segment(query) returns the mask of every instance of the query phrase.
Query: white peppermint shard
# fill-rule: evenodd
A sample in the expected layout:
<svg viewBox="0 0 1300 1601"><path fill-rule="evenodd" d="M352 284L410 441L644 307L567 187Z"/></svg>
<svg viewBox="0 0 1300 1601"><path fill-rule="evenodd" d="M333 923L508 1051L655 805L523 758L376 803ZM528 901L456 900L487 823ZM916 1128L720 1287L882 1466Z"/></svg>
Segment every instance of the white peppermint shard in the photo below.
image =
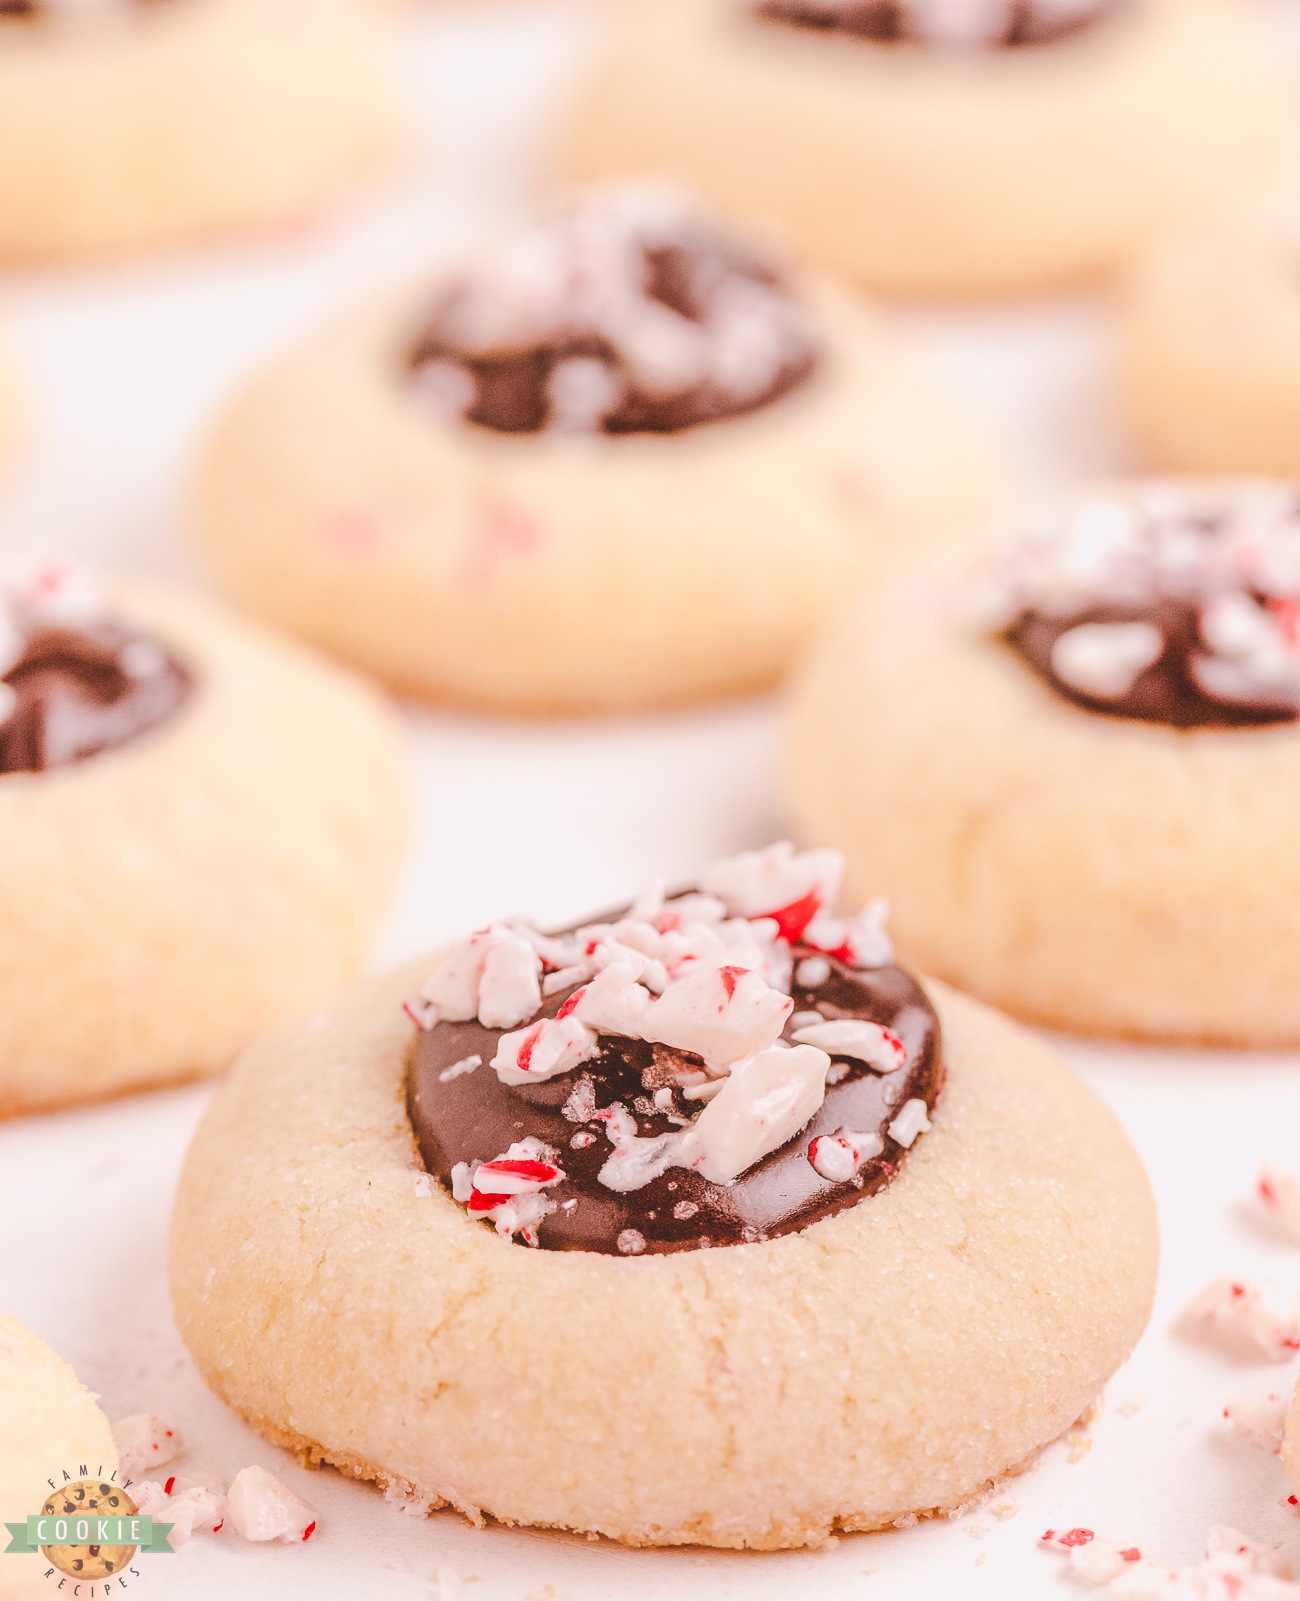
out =
<svg viewBox="0 0 1300 1601"><path fill-rule="evenodd" d="M641 1037L701 1055L707 1062L727 1066L775 1043L793 1009L793 1001L767 984L757 973L746 969L724 967L692 972L672 986L646 1010L641 1026Z"/></svg>
<svg viewBox="0 0 1300 1601"><path fill-rule="evenodd" d="M789 841L711 863L700 875L701 888L722 900L732 915L747 918L765 917L812 900L818 909L833 905L843 874L842 852L822 849L798 853ZM812 911L792 935L784 925L781 931L786 938L796 938L812 915Z"/></svg>
<svg viewBox="0 0 1300 1601"><path fill-rule="evenodd" d="M884 1146L880 1135L872 1131L862 1132L841 1128L836 1134L819 1136L810 1143L809 1161L819 1175L833 1182L846 1182L852 1179L866 1162L882 1153Z"/></svg>
<svg viewBox="0 0 1300 1601"><path fill-rule="evenodd" d="M910 1148L917 1136L930 1131L932 1125L929 1118L927 1104L923 1099L915 1098L908 1100L891 1123L888 1130L890 1137L905 1148Z"/></svg>
<svg viewBox="0 0 1300 1601"><path fill-rule="evenodd" d="M229 1522L244 1539L254 1542L278 1540L284 1543L296 1543L307 1540L315 1530L316 1514L310 1504L283 1485L270 1473L258 1466L249 1466L237 1474L227 1493Z"/></svg>
<svg viewBox="0 0 1300 1601"><path fill-rule="evenodd" d="M502 1083L517 1085L542 1081L569 1071L599 1053L598 1035L575 1015L571 1014L553 1019L544 1019L525 1029L502 1035L491 1064Z"/></svg>
<svg viewBox="0 0 1300 1601"><path fill-rule="evenodd" d="M735 1065L719 1093L712 1098L693 1125L681 1135L681 1163L694 1169L710 1182L728 1184L764 1156L796 1136L823 1104L829 1056L814 1047L802 1045L790 1049L775 1047L760 1051Z"/></svg>
<svg viewBox="0 0 1300 1601"><path fill-rule="evenodd" d="M1164 636L1158 628L1146 622L1082 624L1060 635L1051 648L1051 668L1061 680L1083 693L1102 699L1116 699L1128 693L1140 672L1157 660L1164 650Z"/></svg>
<svg viewBox="0 0 1300 1601"><path fill-rule="evenodd" d="M831 1055L850 1056L883 1073L889 1073L907 1065L906 1049L896 1036L878 1024L864 1020L844 1019L824 1021L799 1028L792 1036L796 1042L815 1046Z"/></svg>

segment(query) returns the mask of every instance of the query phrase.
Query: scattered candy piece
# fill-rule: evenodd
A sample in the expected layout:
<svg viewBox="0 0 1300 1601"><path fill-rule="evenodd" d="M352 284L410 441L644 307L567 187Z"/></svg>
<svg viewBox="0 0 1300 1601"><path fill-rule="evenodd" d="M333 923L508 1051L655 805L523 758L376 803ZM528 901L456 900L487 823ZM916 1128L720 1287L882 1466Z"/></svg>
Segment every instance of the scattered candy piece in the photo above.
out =
<svg viewBox="0 0 1300 1601"><path fill-rule="evenodd" d="M1290 1567L1278 1551L1259 1545L1226 1526L1215 1526L1208 1535L1205 1559L1199 1564L1180 1566L1160 1564L1143 1557L1140 1548L1098 1539L1089 1530L1074 1530L1062 1535L1049 1530L1042 1542L1048 1546L1068 1553L1072 1571L1084 1580L1101 1586L1100 1595L1118 1601L1300 1601L1300 1586L1290 1582Z"/></svg>
<svg viewBox="0 0 1300 1601"><path fill-rule="evenodd" d="M1049 1547L1066 1551L1090 1542L1096 1538L1093 1530L1079 1527L1064 1531L1049 1529L1040 1537L1040 1543Z"/></svg>
<svg viewBox="0 0 1300 1601"><path fill-rule="evenodd" d="M1256 1185L1256 1194L1262 1206L1279 1233L1292 1243L1300 1246L1300 1180L1290 1173L1265 1161L1261 1166Z"/></svg>
<svg viewBox="0 0 1300 1601"><path fill-rule="evenodd" d="M1176 1331L1186 1336L1210 1336L1232 1350L1249 1353L1274 1362L1287 1361L1300 1349L1300 1320L1294 1312L1285 1318L1266 1305L1261 1289L1250 1281L1224 1275L1215 1279L1188 1304L1176 1326Z"/></svg>
<svg viewBox="0 0 1300 1601"><path fill-rule="evenodd" d="M1265 1396L1243 1396L1229 1402L1223 1409L1223 1416L1253 1447L1275 1454L1280 1451L1289 1404L1289 1398L1270 1393Z"/></svg>
<svg viewBox="0 0 1300 1601"><path fill-rule="evenodd" d="M267 1471L256 1465L241 1470L228 1490L229 1522L244 1539L255 1542L278 1540L284 1543L297 1543L309 1539L316 1529L316 1514L309 1504L284 1486Z"/></svg>
<svg viewBox="0 0 1300 1601"><path fill-rule="evenodd" d="M149 1473L173 1459L182 1448L183 1443L178 1433L153 1414L136 1414L120 1420L111 1427L118 1453L119 1469L124 1485Z"/></svg>

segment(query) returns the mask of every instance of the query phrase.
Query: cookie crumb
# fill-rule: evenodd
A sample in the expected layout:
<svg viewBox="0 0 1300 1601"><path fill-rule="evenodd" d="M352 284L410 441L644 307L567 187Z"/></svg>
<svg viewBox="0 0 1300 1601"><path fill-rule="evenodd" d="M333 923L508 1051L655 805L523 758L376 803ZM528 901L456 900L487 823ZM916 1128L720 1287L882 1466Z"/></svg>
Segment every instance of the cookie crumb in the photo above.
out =
<svg viewBox="0 0 1300 1601"><path fill-rule="evenodd" d="M1068 1435L1068 1442L1071 1448L1069 1459L1070 1463L1075 1464L1082 1461L1092 1449L1093 1442L1090 1436L1081 1432L1073 1432Z"/></svg>
<svg viewBox="0 0 1300 1601"><path fill-rule="evenodd" d="M1097 1395L1081 1413L1075 1421L1075 1429L1085 1429L1096 1423L1102 1415L1105 1409L1105 1401L1104 1392Z"/></svg>
<svg viewBox="0 0 1300 1601"><path fill-rule="evenodd" d="M1146 1403L1144 1396L1137 1396L1125 1400L1115 1407L1117 1415L1128 1420L1142 1411Z"/></svg>
<svg viewBox="0 0 1300 1601"><path fill-rule="evenodd" d="M1015 1518L1018 1514L1020 1509L1017 1503L1008 1500L997 1503L993 1509L994 1514L1000 1521L1005 1522Z"/></svg>
<svg viewBox="0 0 1300 1601"><path fill-rule="evenodd" d="M988 1553L981 1551L974 1560L974 1565L979 1566L985 1564L988 1559Z"/></svg>
<svg viewBox="0 0 1300 1601"><path fill-rule="evenodd" d="M966 1532L969 1537L973 1539L982 1539L987 1537L990 1531L988 1527L977 1524L967 1528Z"/></svg>

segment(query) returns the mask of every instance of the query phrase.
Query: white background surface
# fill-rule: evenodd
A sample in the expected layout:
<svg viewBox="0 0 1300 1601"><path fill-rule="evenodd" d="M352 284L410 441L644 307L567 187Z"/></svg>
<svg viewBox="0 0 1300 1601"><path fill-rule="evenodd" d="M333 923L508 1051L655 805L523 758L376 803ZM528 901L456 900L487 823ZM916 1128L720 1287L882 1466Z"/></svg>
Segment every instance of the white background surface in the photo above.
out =
<svg viewBox="0 0 1300 1601"><path fill-rule="evenodd" d="M1247 1365L1169 1336L1175 1313L1213 1275L1225 1271L1270 1279L1279 1304L1300 1290L1300 1250L1271 1239L1248 1200L1261 1157L1300 1170L1300 1057L1116 1049L1060 1042L1073 1063L1118 1112L1147 1161L1160 1203L1165 1254L1155 1318L1134 1359L1116 1378L1081 1461L1060 1441L997 1497L1020 1508L1007 1522L984 1510L811 1553L640 1552L557 1534L467 1526L452 1512L414 1520L334 1472L307 1473L236 1420L205 1390L171 1324L163 1263L171 1197L188 1137L212 1092L201 1086L0 1126L0 1302L69 1359L111 1415L158 1411L186 1437L180 1473L228 1478L251 1461L270 1467L317 1507L319 1534L306 1547L249 1547L228 1530L149 1564L146 1593L186 1601L238 1596L463 1597L479 1601L661 1597L1051 1597L1074 1589L1060 1560L1035 1546L1044 1527L1083 1524L1165 1560L1194 1561L1215 1521L1286 1546L1300 1568L1300 1521L1277 1504L1289 1488L1279 1462L1226 1431L1221 1407L1235 1395L1291 1390L1295 1366ZM73 548L114 567L185 577L181 488L194 440L234 381L326 309L379 276L425 258L525 194L534 132L587 35L575 13L480 6L403 23L402 65L421 142L406 171L363 205L285 240L110 271L18 277L1 286L34 386L30 454L0 508L3 546ZM380 958L386 965L492 916L525 909L546 924L614 903L650 876L686 877L709 856L763 842L783 830L772 774L777 707L755 702L687 715L620 722L521 725L411 710L408 721L422 799L422 836ZM906 314L927 359L974 397L1002 431L1027 490L1046 489L1123 462L1105 403L1106 309L1085 297L1009 310ZM45 1266L49 1238L60 1240L58 1273Z"/></svg>

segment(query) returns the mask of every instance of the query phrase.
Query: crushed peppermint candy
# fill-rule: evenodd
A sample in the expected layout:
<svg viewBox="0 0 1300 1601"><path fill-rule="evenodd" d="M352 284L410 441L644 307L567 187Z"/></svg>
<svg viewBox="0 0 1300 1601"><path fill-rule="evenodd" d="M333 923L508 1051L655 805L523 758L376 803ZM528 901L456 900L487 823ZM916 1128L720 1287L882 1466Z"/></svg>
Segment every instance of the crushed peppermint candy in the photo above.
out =
<svg viewBox="0 0 1300 1601"><path fill-rule="evenodd" d="M1179 727L1246 726L1293 721L1300 716L1300 498L1293 485L1243 480L1212 485L1144 481L1085 499L1017 541L994 576L987 618L1032 669L1060 694L1091 710Z"/></svg>
<svg viewBox="0 0 1300 1601"><path fill-rule="evenodd" d="M553 1159L555 1153L534 1138L528 1138L511 1145L502 1155L466 1168L469 1186L463 1198L471 1215L486 1218L494 1223L497 1233L508 1239L518 1232L527 1244L536 1247L539 1243L536 1225L556 1208L557 1202L541 1193L567 1176ZM464 1190L463 1175L458 1189ZM463 1195L454 1192L454 1197L459 1200Z"/></svg>
<svg viewBox="0 0 1300 1601"><path fill-rule="evenodd" d="M1300 1601L1300 1586L1290 1581L1290 1565L1280 1551L1255 1542L1231 1528L1220 1524L1210 1530L1202 1563L1183 1565L1162 1564L1147 1557L1138 1546L1098 1538L1089 1530L1073 1530L1060 1535L1050 1529L1040 1543L1067 1555L1070 1568L1076 1577L1099 1587L1098 1595L1120 1601Z"/></svg>
<svg viewBox="0 0 1300 1601"><path fill-rule="evenodd" d="M129 1491L138 1513L171 1524L169 1542L173 1549L180 1549L195 1532L219 1533L225 1522L228 1506L224 1488L171 1476L163 1483L149 1480L130 1484Z"/></svg>
<svg viewBox="0 0 1300 1601"><path fill-rule="evenodd" d="M482 1064L482 1056L474 1054L457 1061L439 1075L440 1082L449 1082L453 1079L472 1072Z"/></svg>
<svg viewBox="0 0 1300 1601"><path fill-rule="evenodd" d="M906 1102L896 1118L890 1123L888 1131L891 1138L905 1148L910 1148L917 1136L930 1131L932 1125L929 1118L926 1102L920 1099L911 1099Z"/></svg>
<svg viewBox="0 0 1300 1601"><path fill-rule="evenodd" d="M259 1466L249 1466L237 1474L227 1493L229 1521L237 1533L250 1542L278 1541L288 1544L304 1542L313 1536L317 1525L316 1513L310 1504L283 1485L269 1472Z"/></svg>
<svg viewBox="0 0 1300 1601"><path fill-rule="evenodd" d="M447 276L436 295L429 320L407 357L414 396L439 423L464 422L506 434L614 435L674 432L753 411L802 385L815 370L817 355L810 321L767 261L720 231L691 198L659 184L628 185L596 192L516 233Z"/></svg>
<svg viewBox="0 0 1300 1601"><path fill-rule="evenodd" d="M1237 1354L1247 1354L1273 1362L1287 1361L1300 1351L1300 1314L1294 1309L1286 1317L1269 1307L1259 1286L1248 1280L1222 1275L1211 1282L1185 1308L1176 1325L1176 1331L1188 1337L1210 1338Z"/></svg>
<svg viewBox="0 0 1300 1601"><path fill-rule="evenodd" d="M1052 43L1085 29L1114 8L1116 0L758 0L755 13L765 20L824 31L838 31L878 43L908 42L932 49L967 50Z"/></svg>
<svg viewBox="0 0 1300 1601"><path fill-rule="evenodd" d="M175 1429L153 1414L135 1414L122 1419L111 1425L123 1482L144 1477L173 1459L183 1448L182 1438Z"/></svg>
<svg viewBox="0 0 1300 1601"><path fill-rule="evenodd" d="M908 1053L901 1041L890 1031L873 1022L853 1019L839 1019L818 1022L798 1028L791 1037L797 1042L813 1045L833 1056L847 1056L863 1062L882 1073L889 1073L906 1066Z"/></svg>
<svg viewBox="0 0 1300 1601"><path fill-rule="evenodd" d="M1268 1162L1261 1164L1256 1184L1256 1197L1275 1230L1292 1244L1300 1245L1300 1178Z"/></svg>
<svg viewBox="0 0 1300 1601"><path fill-rule="evenodd" d="M1243 1396L1229 1402L1223 1409L1223 1417L1251 1446L1271 1454L1280 1453L1291 1398L1271 1392L1263 1396Z"/></svg>
<svg viewBox="0 0 1300 1601"><path fill-rule="evenodd" d="M885 1131L905 1149L930 1128L931 1064L938 1038L926 997L895 966L884 924L888 904L873 899L858 918L837 917L832 906L843 874L840 854L781 843L705 867L696 890L668 898L658 883L638 896L626 914L547 935L518 920L487 925L448 949L423 988L423 1005L436 1014L435 1037L458 1040L461 1054L437 1053L436 1087L453 1085L488 1061L493 1084L539 1093L535 1104L552 1146L515 1121L522 1135L500 1158L462 1147L445 1162L421 1140L427 1165L448 1180L454 1198L505 1237L539 1245L541 1224L568 1231L567 1175L556 1160L557 1147L583 1153L605 1136L605 1155L566 1159L606 1192L629 1197L684 1169L692 1181L689 1201L647 1203L631 1212L642 1238L658 1240L655 1205L677 1224L700 1215L700 1239L716 1230L705 1214L711 1188L728 1189L773 1153L789 1148L792 1160L810 1159L820 1176L865 1195L889 1181L898 1162L881 1163ZM838 1096L862 1079L880 1086L843 1104L882 1122L820 1122L802 1147L795 1144L832 1091ZM889 1026L854 1013L878 984ZM610 1096L610 1062L637 1063L636 1076ZM768 1237L772 1226L765 1219L727 1225L744 1239ZM577 1130L560 1134L549 1120L559 1115Z"/></svg>
<svg viewBox="0 0 1300 1601"><path fill-rule="evenodd" d="M812 1141L809 1150L809 1161L820 1176L837 1183L853 1179L866 1161L881 1154L884 1148L883 1139L874 1131L864 1133L841 1129L834 1135L819 1136Z"/></svg>

